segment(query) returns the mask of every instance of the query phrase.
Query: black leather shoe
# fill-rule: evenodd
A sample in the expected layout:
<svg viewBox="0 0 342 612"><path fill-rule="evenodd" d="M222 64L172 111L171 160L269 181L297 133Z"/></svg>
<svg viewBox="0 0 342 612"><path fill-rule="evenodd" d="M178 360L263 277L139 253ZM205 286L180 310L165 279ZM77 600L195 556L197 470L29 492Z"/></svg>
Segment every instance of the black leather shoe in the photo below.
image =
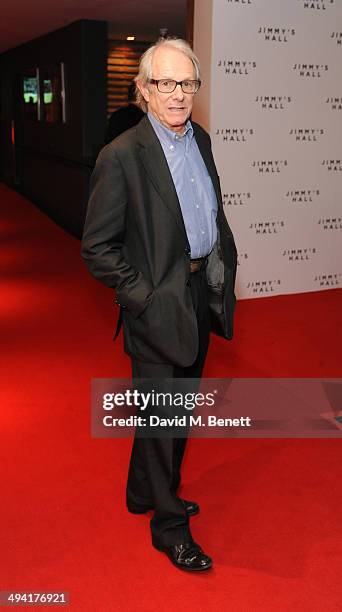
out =
<svg viewBox="0 0 342 612"><path fill-rule="evenodd" d="M188 516L194 516L198 514L200 510L199 505L195 502L182 499L181 501L185 504ZM153 507L133 506L130 504L131 505L127 505L128 511L134 514L143 514L149 511L153 510Z"/></svg>
<svg viewBox="0 0 342 612"><path fill-rule="evenodd" d="M162 547L153 543L154 547L163 552L165 552L171 561L177 568L188 571L202 571L210 569L212 566L212 560L203 551L199 545L192 541L187 543L180 544L167 547Z"/></svg>

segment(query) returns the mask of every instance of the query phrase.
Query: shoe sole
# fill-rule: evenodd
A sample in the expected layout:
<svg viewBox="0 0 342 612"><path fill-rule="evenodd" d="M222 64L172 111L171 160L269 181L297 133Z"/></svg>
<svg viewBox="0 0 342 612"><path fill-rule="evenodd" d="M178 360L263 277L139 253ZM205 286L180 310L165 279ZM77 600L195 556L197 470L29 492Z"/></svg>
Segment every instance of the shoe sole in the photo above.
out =
<svg viewBox="0 0 342 612"><path fill-rule="evenodd" d="M189 572L204 571L211 569L212 569L213 565L211 562L211 564L204 567L194 568L187 567L185 566L181 566L173 562L171 558L167 555L167 556L175 567L178 569Z"/></svg>
<svg viewBox="0 0 342 612"><path fill-rule="evenodd" d="M155 510L152 508L145 508L147 509L137 508L127 507L128 511L133 514L139 515L147 513L147 512ZM192 512L187 512L187 513L189 517L198 515L199 513L199 509Z"/></svg>

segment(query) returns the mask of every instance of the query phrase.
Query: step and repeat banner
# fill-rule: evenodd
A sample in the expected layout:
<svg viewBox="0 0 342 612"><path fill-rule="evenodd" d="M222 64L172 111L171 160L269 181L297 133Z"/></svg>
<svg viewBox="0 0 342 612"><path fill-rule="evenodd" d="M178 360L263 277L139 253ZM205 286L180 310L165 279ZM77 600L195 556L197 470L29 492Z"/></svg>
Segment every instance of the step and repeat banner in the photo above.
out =
<svg viewBox="0 0 342 612"><path fill-rule="evenodd" d="M195 50L205 62L204 54L211 53L208 107L208 122L221 185L225 212L236 238L239 258L237 296L243 298L321 290L342 287L342 0L212 0L211 5L211 41L208 49L195 41ZM197 23L195 31L200 32L201 25Z"/></svg>

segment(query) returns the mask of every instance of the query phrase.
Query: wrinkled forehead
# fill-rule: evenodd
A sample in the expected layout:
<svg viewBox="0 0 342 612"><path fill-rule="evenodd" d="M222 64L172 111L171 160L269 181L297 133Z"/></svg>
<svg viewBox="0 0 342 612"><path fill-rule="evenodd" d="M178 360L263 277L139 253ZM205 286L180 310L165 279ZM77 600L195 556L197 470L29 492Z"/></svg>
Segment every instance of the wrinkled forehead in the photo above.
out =
<svg viewBox="0 0 342 612"><path fill-rule="evenodd" d="M166 77L175 78L176 80L189 79L195 79L195 68L190 58L180 50L169 47L161 47L156 50L152 59L152 72L153 78L162 78Z"/></svg>

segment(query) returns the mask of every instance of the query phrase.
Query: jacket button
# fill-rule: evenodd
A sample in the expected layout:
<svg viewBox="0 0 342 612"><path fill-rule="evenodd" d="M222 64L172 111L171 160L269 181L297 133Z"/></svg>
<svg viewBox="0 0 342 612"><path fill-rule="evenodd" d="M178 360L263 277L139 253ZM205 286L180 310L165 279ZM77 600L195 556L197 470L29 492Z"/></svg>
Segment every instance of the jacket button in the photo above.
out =
<svg viewBox="0 0 342 612"><path fill-rule="evenodd" d="M189 248L186 248L185 251L186 254L189 255L191 254L191 252Z"/></svg>

